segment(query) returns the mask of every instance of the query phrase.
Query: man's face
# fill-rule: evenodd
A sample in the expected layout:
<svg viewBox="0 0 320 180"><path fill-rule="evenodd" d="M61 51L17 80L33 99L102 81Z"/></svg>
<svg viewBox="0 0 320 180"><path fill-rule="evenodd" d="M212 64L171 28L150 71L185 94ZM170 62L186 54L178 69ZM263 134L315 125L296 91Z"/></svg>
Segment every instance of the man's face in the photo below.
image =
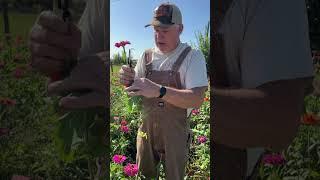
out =
<svg viewBox="0 0 320 180"><path fill-rule="evenodd" d="M159 27L155 26L154 29L154 36L156 45L159 49L161 52L166 53L170 52L176 48L179 41L179 37L183 27L182 25L172 25L172 26L164 28L165 27Z"/></svg>

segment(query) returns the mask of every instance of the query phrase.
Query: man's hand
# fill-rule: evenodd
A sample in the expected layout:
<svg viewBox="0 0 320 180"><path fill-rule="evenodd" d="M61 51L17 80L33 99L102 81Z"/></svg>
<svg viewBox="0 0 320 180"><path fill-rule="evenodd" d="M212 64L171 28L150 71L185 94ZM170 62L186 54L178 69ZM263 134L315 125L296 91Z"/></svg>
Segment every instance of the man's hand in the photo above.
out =
<svg viewBox="0 0 320 180"><path fill-rule="evenodd" d="M123 65L120 70L119 72L120 76L120 83L128 87L129 86L133 83L135 75L135 73L134 69L133 69L126 65Z"/></svg>
<svg viewBox="0 0 320 180"><path fill-rule="evenodd" d="M106 69L107 67L107 63L106 59L109 57L108 53L100 53L100 54L89 56L84 57L79 60L77 66L74 68L69 77L61 81L57 81L49 84L48 87L48 91L49 95L56 95L73 92L71 93L76 93L81 91L85 91L83 95L77 96L70 96L64 97L60 100L60 104L63 108L72 109L78 109L94 107L102 107L100 106L108 107L110 103L107 103L107 91L109 87L107 85L107 73Z"/></svg>
<svg viewBox="0 0 320 180"><path fill-rule="evenodd" d="M129 87L124 90L127 91L130 96L143 96L149 98L154 98L159 96L160 95L159 90L161 86L160 85L153 82L146 78L137 78L139 79L135 79L133 84Z"/></svg>
<svg viewBox="0 0 320 180"><path fill-rule="evenodd" d="M72 23L69 30L68 24L52 12L50 11L43 11L40 15L31 30L28 45L31 52L32 61L31 64L33 68L44 74L48 76L56 75L64 71L67 61L73 59L77 58L81 44L81 33L79 29Z"/></svg>

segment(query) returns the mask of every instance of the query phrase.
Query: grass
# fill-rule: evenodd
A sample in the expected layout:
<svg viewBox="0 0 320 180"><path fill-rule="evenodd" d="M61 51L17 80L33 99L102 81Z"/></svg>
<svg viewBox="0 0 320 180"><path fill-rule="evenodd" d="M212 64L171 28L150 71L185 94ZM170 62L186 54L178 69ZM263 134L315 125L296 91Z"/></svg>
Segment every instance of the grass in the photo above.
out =
<svg viewBox="0 0 320 180"><path fill-rule="evenodd" d="M30 31L37 18L38 14L33 14L23 13L12 11L10 11L9 14L9 19L10 33L13 35L20 35L25 38L27 38ZM0 23L0 36L4 34L4 24L3 17L1 14Z"/></svg>

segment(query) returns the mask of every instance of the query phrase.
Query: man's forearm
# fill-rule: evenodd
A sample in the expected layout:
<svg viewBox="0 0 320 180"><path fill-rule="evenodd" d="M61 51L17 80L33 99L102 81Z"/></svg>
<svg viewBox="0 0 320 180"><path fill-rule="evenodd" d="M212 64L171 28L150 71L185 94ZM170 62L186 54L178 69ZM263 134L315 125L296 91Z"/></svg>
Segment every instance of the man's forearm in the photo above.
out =
<svg viewBox="0 0 320 180"><path fill-rule="evenodd" d="M303 99L303 88L295 85L288 85L288 83L283 85L282 91L276 84L273 88L267 87L263 89L212 89L213 93L212 102L213 110L213 136L215 141L228 145L236 147L254 147L258 145L268 146L272 140L276 144L291 138L290 135L292 135L298 126L299 120L299 113L301 112L301 108L299 105ZM295 88L295 90L291 90L291 88ZM296 90L300 88L302 90Z"/></svg>
<svg viewBox="0 0 320 180"><path fill-rule="evenodd" d="M169 103L181 108L199 108L201 105L203 101L204 95L206 93L204 93L207 88L205 87L199 87L191 89L184 89L182 90L169 87L166 87L167 89L166 95L162 98Z"/></svg>

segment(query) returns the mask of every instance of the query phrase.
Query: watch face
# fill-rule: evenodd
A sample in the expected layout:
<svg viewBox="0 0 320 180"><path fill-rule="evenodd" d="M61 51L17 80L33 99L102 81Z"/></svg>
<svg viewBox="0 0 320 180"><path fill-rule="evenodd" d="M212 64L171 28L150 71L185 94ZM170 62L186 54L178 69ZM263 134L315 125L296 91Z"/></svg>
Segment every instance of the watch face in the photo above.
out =
<svg viewBox="0 0 320 180"><path fill-rule="evenodd" d="M164 96L166 93L166 89L163 85L160 89L160 97L159 95L160 98Z"/></svg>

